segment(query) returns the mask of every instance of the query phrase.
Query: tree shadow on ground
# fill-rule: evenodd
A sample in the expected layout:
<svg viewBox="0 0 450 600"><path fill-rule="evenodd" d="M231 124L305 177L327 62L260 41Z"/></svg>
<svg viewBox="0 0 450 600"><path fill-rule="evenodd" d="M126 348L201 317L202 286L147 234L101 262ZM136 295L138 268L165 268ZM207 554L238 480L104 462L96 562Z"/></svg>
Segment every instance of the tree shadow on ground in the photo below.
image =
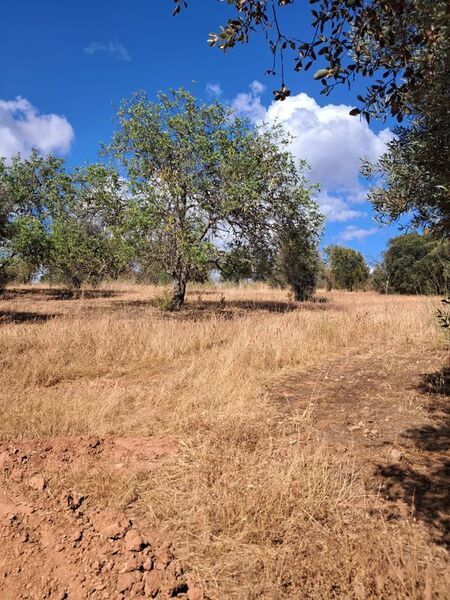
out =
<svg viewBox="0 0 450 600"><path fill-rule="evenodd" d="M32 312L10 311L0 311L0 325L5 324L16 323L14 324L29 322L39 323L40 322L45 322L57 316L56 314L45 314Z"/></svg>
<svg viewBox="0 0 450 600"><path fill-rule="evenodd" d="M11 300L29 298L36 300L73 300L82 299L111 298L121 295L123 292L112 290L100 290L96 289L82 290L75 290L60 288L7 288L0 295L0 300Z"/></svg>
<svg viewBox="0 0 450 600"><path fill-rule="evenodd" d="M404 464L378 465L378 474L387 479L387 490L389 498L393 500L402 500L410 506L415 517L421 520L431 527L436 541L446 547L450 547L450 407L448 401L450 393L450 367L447 366L438 372L424 375L418 389L429 398L425 408L430 418L430 423L424 426L406 430L403 435L412 445L412 449L417 452L410 464Z"/></svg>
<svg viewBox="0 0 450 600"><path fill-rule="evenodd" d="M165 319L190 320L199 320L218 317L226 320L243 317L256 312L284 313L301 310L314 310L319 311L335 309L337 308L324 302L313 301L300 303L287 301L253 300L194 300L190 298L180 309L172 311L161 308L161 300L157 298L146 300L132 300L115 302L109 306L108 310L118 311L124 309L139 310L147 308L158 308L158 317ZM90 310L97 310L97 307L89 307Z"/></svg>

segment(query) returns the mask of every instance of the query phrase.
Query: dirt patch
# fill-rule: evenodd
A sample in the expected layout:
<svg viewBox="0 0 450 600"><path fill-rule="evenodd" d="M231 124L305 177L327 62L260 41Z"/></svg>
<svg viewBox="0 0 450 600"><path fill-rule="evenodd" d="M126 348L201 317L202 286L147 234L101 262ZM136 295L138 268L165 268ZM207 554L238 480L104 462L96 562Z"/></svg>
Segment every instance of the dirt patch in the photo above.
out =
<svg viewBox="0 0 450 600"><path fill-rule="evenodd" d="M78 438L72 437L0 445L0 471L2 475L0 497L0 542L2 549L0 564L0 597L13 600L50 598L75 600L94 599L168 598L203 599L203 593L193 583L173 554L170 541L162 536L158 531L142 527L128 518L124 512L99 509L91 499L64 485L64 477L55 477L62 472L76 469L81 460L84 464L106 465L124 472L148 470L154 468L159 460L177 450L174 440L163 438ZM58 485L52 485L53 479L58 480Z"/></svg>
<svg viewBox="0 0 450 600"><path fill-rule="evenodd" d="M21 481L43 471L47 473L58 473L76 465L82 460L86 463L93 462L107 464L118 469L146 471L151 470L162 457L172 454L177 451L177 443L173 438L155 437L148 438L142 437L119 437L115 438L99 437L73 437L54 437L46 440L26 440L21 442L0 444L0 468L9 480Z"/></svg>

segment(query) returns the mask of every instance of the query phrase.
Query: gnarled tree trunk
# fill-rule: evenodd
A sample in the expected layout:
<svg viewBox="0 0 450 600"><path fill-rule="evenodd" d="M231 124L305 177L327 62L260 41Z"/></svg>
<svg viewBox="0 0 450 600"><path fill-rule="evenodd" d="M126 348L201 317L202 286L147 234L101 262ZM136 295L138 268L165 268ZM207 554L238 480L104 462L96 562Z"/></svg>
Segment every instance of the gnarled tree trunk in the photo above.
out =
<svg viewBox="0 0 450 600"><path fill-rule="evenodd" d="M182 269L175 277L173 284L172 300L171 305L172 309L176 310L180 308L184 303L185 299L186 287L188 279L186 271Z"/></svg>

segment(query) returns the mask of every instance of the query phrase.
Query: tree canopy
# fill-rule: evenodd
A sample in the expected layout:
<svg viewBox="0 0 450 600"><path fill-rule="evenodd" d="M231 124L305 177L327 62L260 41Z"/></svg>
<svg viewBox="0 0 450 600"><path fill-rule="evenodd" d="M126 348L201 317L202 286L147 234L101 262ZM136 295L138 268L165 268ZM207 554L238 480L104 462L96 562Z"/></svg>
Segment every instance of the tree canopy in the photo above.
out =
<svg viewBox="0 0 450 600"><path fill-rule="evenodd" d="M27 159L17 155L7 164L4 159L0 159L0 283L6 283L11 266L20 258L26 266L29 276L33 275L48 256L49 247L47 236L52 208L57 204L64 192L65 182L63 175L63 160L51 156L43 157L35 149Z"/></svg>
<svg viewBox="0 0 450 600"><path fill-rule="evenodd" d="M124 226L126 217L127 200L122 180L116 171L101 164L93 164L75 171L67 176L68 182L66 194L52 211L52 220L49 255L45 265L50 275L70 284L74 288L80 288L82 283L96 284L105 277L117 278L127 267L131 258L131 247L127 240L127 232Z"/></svg>
<svg viewBox="0 0 450 600"><path fill-rule="evenodd" d="M157 102L151 102L144 93L138 93L122 103L118 113L119 129L105 152L120 161L130 188L132 214L135 221L133 228L140 233L137 240L174 280L173 307L183 304L187 283L196 271L210 265L219 268L226 249L247 248L253 253L276 255L281 235L288 227L295 228L316 242L321 224L321 216L311 196L314 190L304 179L287 148L288 140L281 128L254 128L218 103L208 105L200 103L186 90L175 90L168 94L160 93Z"/></svg>
<svg viewBox="0 0 450 600"><path fill-rule="evenodd" d="M115 276L123 269L128 259L126 242L119 228L124 205L121 180L115 171L102 165L94 165L68 172L62 159L51 156L43 157L34 150L27 159L17 155L7 165L5 161L0 163L0 213L0 280L4 283L19 270L24 280L30 280L39 272L78 288L85 282L96 283L104 276Z"/></svg>
<svg viewBox="0 0 450 600"><path fill-rule="evenodd" d="M376 181L369 195L381 221L394 221L402 217L409 218L413 226L424 226L440 235L450 236L450 199L449 136L448 129L450 104L449 83L450 38L448 34L449 4L445 0L302 0L228 0L227 5L236 12L218 32L209 34L209 44L226 51L240 44L250 43L257 32L263 32L274 60L267 73L277 75L281 85L274 92L274 99L284 101L291 93L287 83L286 63L290 63L296 72L307 72L315 63L314 78L322 83L321 93L327 95L338 85L345 84L350 89L356 79L367 78L366 91L356 97L360 104L349 112L353 115L361 115L369 121L372 117L393 117L404 124L395 131L396 137L388 146L387 151L375 165L365 164L362 172ZM303 40L297 31L290 31L294 5L304 10L304 23L309 24L311 35ZM175 15L189 4L184 0L175 0Z"/></svg>
<svg viewBox="0 0 450 600"><path fill-rule="evenodd" d="M287 56L296 72L308 71L314 62L319 67L313 76L322 82L324 94L328 94L336 85L349 83L359 75L376 79L369 83L365 95L358 96L362 106L353 113L367 116L391 114L400 120L411 112L411 100L419 94L428 80L435 61L441 55L447 34L448 4L443 0L336 0L237 0L228 0L227 4L233 6L236 12L217 33L210 33L209 44L226 51L241 43L248 43L257 31L264 34L273 57L273 65L267 72L275 74L279 71L281 87L274 92L276 99L284 100L291 92L286 86L284 65ZM309 39L299 39L299 33L285 31L289 10L300 3L304 9L306 22L310 23L312 33ZM189 4L184 0L175 0L174 15Z"/></svg>
<svg viewBox="0 0 450 600"><path fill-rule="evenodd" d="M335 287L352 291L365 284L369 276L369 269L361 253L353 249L336 245L326 247L325 252L328 258L329 268L330 266L332 280Z"/></svg>
<svg viewBox="0 0 450 600"><path fill-rule="evenodd" d="M450 245L449 241L435 240L428 233L421 235L415 232L398 236L390 240L382 261L373 274L373 286L382 293L417 294L448 294L450 283Z"/></svg>
<svg viewBox="0 0 450 600"><path fill-rule="evenodd" d="M401 218L409 218L412 227L425 227L438 236L450 237L450 138L449 134L450 112L448 54L443 49L442 54L437 57L429 74L429 80L423 87L421 94L414 98L414 116L408 127L400 126L394 129L395 137L388 143L387 150L375 164L364 162L362 170L364 175L374 180L374 186L368 194L381 221L391 222Z"/></svg>

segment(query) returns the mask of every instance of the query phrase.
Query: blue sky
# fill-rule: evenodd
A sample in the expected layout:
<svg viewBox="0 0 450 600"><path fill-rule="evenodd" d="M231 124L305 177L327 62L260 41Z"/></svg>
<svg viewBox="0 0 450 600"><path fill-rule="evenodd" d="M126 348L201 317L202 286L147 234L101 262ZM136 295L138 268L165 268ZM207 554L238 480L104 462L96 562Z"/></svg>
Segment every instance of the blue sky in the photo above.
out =
<svg viewBox="0 0 450 600"><path fill-rule="evenodd" d="M65 155L70 166L96 160L100 143L108 141L114 129L114 115L121 99L142 88L152 97L160 90L183 86L205 99L221 98L254 121L278 119L297 137L292 150L298 158L306 158L312 167L311 177L321 184L320 204L328 216L323 244L342 243L361 250L371 264L379 257L389 238L398 233L397 227L379 227L373 220L373 213L365 198L365 183L357 176L360 155L376 156L381 152L388 137L387 124L375 123L369 128L356 117L349 117L345 105L352 106L361 87L355 87L350 93L343 86L326 99L320 95L321 84L314 81L310 72L300 75L287 68L287 83L292 91L293 97L284 103L272 104L272 90L278 87L279 79L264 75L272 60L261 37L255 37L252 44L237 48L226 54L209 47L206 41L209 33L225 22L230 10L226 4L212 0L190 0L189 10L176 17L172 17L173 2L169 0L81 0L74 2L55 0L3 0L0 32L0 154L8 156L17 151L27 152L33 144L44 152L54 151ZM301 10L289 8L286 12L286 27L305 34Z"/></svg>

